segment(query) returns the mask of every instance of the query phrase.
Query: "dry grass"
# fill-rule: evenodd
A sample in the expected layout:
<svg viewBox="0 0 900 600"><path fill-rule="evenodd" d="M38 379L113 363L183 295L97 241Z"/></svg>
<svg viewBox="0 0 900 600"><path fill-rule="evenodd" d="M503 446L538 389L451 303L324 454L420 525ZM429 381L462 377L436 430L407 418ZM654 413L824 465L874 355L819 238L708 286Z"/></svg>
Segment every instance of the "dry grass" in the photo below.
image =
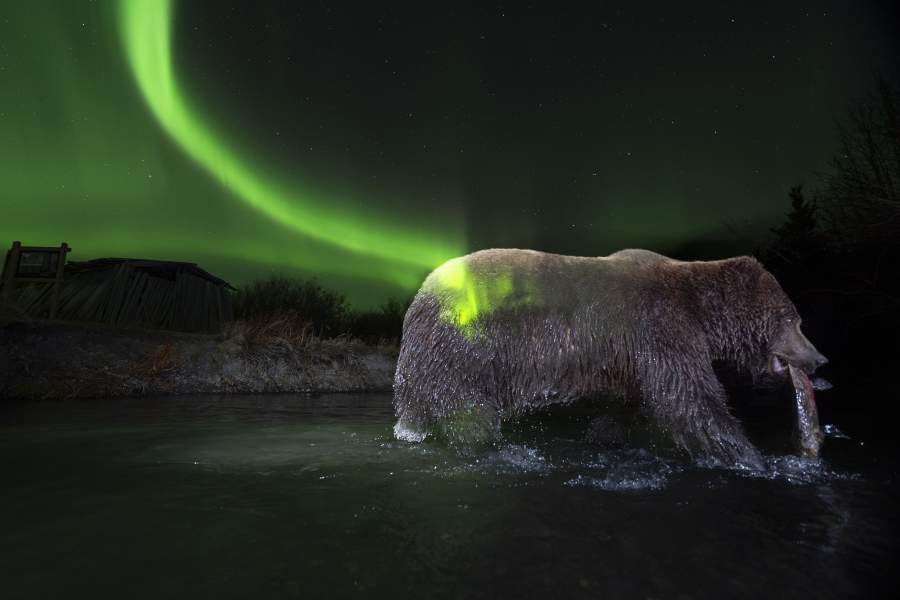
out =
<svg viewBox="0 0 900 600"><path fill-rule="evenodd" d="M293 351L300 348L306 348L314 344L317 339L308 321L302 319L296 311L281 311L276 313L227 323L224 332L225 341L238 345L245 354L255 354L262 350L277 352L280 348L286 351Z"/></svg>
<svg viewBox="0 0 900 600"><path fill-rule="evenodd" d="M246 356L256 358L274 358L304 352L321 352L329 354L369 350L376 348L387 352L396 351L396 340L387 339L372 344L348 334L343 334L331 337L321 337L315 334L314 327L296 311L288 310L264 316L228 323L223 332L224 344L236 347Z"/></svg>
<svg viewBox="0 0 900 600"><path fill-rule="evenodd" d="M158 377L161 374L177 366L177 353L172 343L167 342L158 346L141 359L133 362L128 371L128 375L143 379L150 379Z"/></svg>

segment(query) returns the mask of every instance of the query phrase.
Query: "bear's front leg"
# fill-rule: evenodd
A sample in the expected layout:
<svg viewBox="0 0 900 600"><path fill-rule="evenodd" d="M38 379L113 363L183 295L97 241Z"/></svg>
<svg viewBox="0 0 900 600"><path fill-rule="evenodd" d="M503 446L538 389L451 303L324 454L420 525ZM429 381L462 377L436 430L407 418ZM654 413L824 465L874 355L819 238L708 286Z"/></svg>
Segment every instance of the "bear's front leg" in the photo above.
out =
<svg viewBox="0 0 900 600"><path fill-rule="evenodd" d="M676 444L693 458L711 458L730 466L744 466L759 470L764 469L764 462L761 454L745 435L739 423L728 409L724 390L710 366L699 371L694 368L678 368L677 364L645 374L641 383L645 406L649 415L662 430L668 432Z"/></svg>

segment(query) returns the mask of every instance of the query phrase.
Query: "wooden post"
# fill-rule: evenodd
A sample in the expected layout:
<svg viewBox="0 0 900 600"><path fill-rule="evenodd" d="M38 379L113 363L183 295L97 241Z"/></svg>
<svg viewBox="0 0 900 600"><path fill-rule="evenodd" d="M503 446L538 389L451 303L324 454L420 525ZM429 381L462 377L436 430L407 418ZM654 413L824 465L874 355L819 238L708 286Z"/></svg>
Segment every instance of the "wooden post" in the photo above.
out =
<svg viewBox="0 0 900 600"><path fill-rule="evenodd" d="M49 319L55 319L57 312L60 292L62 284L66 259L69 248L67 243L61 243L57 264L57 268L53 285L50 307Z"/></svg>
<svg viewBox="0 0 900 600"><path fill-rule="evenodd" d="M15 277L21 251L21 241L14 241L11 249L7 253L6 260L3 271L2 290L2 299L7 300L12 296L12 292L15 285Z"/></svg>

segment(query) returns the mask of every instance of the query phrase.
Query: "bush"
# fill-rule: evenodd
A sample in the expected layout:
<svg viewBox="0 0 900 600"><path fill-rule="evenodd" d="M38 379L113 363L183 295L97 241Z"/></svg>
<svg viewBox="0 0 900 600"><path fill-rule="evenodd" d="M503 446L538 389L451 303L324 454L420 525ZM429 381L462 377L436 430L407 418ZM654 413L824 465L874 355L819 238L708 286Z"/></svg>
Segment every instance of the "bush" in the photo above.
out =
<svg viewBox="0 0 900 600"><path fill-rule="evenodd" d="M348 333L370 343L396 342L400 341L405 313L411 302L411 298L405 301L401 301L391 298L377 309L363 312L354 312L351 316L350 325Z"/></svg>
<svg viewBox="0 0 900 600"><path fill-rule="evenodd" d="M351 310L343 294L323 288L316 280L298 280L280 276L273 276L268 279L254 282L238 288L234 298L234 309L235 319L252 325L253 331L277 323L279 330L289 323L291 330L298 331L308 329L304 334L322 338L333 338L346 335L369 343L398 343L401 336L403 319L411 300L401 301L392 298L376 309L364 311Z"/></svg>
<svg viewBox="0 0 900 600"><path fill-rule="evenodd" d="M295 280L280 276L274 276L266 280L258 281L238 288L234 298L234 312L236 320L257 321L273 318L277 315L291 314L307 323L315 335L323 337L333 337L346 331L350 311L345 298L342 294L324 288L314 280Z"/></svg>

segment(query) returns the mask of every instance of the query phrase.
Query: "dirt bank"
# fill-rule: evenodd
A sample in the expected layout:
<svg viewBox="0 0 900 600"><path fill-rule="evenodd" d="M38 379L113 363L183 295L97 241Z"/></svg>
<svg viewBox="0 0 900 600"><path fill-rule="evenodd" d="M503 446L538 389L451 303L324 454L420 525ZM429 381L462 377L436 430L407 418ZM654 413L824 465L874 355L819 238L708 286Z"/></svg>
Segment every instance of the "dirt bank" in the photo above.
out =
<svg viewBox="0 0 900 600"><path fill-rule="evenodd" d="M37 321L0 321L0 399L55 399L163 394L284 392L387 391L391 389L397 349L389 346L374 346L347 339L320 340L310 336L282 336L233 326L221 335L203 335L141 330L126 330L86 324Z"/></svg>

